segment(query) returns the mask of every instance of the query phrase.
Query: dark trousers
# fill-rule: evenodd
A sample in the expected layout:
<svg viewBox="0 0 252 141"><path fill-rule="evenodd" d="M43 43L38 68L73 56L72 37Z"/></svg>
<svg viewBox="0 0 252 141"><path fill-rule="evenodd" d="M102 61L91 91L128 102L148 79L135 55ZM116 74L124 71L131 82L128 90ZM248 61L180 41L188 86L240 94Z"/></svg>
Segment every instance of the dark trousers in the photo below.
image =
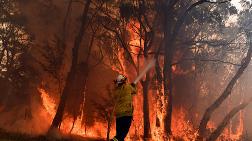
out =
<svg viewBox="0 0 252 141"><path fill-rule="evenodd" d="M116 119L116 134L115 138L119 141L124 141L125 136L126 137L128 132L131 125L132 120L132 116L125 116L117 118Z"/></svg>

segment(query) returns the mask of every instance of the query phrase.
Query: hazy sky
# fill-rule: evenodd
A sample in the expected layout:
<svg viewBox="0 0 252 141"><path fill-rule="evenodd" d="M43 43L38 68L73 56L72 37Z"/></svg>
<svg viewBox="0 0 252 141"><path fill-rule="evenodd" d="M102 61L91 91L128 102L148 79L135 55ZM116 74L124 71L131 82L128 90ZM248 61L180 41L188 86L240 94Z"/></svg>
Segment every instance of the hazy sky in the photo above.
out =
<svg viewBox="0 0 252 141"><path fill-rule="evenodd" d="M237 8L237 9L241 9L242 8L239 2L241 1L239 0L232 0L231 3L235 5Z"/></svg>

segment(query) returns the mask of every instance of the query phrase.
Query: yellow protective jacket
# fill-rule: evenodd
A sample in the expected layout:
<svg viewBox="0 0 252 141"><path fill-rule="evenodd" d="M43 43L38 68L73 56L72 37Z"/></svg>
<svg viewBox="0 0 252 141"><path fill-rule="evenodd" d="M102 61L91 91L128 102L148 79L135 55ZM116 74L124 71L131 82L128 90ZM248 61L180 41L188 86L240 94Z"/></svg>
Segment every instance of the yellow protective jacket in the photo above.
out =
<svg viewBox="0 0 252 141"><path fill-rule="evenodd" d="M115 114L117 118L119 117L128 116L132 116L133 114L133 102L132 95L135 94L136 94L136 87L134 87L131 85L126 83L121 86L115 88L114 92L115 102Z"/></svg>

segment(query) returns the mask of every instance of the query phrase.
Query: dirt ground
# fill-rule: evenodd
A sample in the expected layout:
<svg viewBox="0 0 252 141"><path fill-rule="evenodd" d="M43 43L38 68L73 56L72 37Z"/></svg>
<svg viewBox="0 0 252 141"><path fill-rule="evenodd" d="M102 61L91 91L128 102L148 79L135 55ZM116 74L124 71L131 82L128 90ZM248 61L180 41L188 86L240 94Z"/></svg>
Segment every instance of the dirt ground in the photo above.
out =
<svg viewBox="0 0 252 141"><path fill-rule="evenodd" d="M33 136L25 134L16 133L12 133L3 131L0 131L0 141L105 141L105 139L89 138L78 136L69 135L61 138L62 139L57 139L42 135L40 136Z"/></svg>

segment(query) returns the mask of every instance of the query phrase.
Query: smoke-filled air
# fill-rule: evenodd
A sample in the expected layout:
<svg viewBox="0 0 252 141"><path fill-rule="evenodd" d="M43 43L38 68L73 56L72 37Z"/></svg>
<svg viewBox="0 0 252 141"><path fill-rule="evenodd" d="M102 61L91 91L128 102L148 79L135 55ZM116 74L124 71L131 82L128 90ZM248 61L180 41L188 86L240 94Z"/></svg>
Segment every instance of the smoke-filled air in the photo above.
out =
<svg viewBox="0 0 252 141"><path fill-rule="evenodd" d="M0 0L0 141L252 141L252 65L251 61L252 53L252 0L246 0Z"/></svg>

